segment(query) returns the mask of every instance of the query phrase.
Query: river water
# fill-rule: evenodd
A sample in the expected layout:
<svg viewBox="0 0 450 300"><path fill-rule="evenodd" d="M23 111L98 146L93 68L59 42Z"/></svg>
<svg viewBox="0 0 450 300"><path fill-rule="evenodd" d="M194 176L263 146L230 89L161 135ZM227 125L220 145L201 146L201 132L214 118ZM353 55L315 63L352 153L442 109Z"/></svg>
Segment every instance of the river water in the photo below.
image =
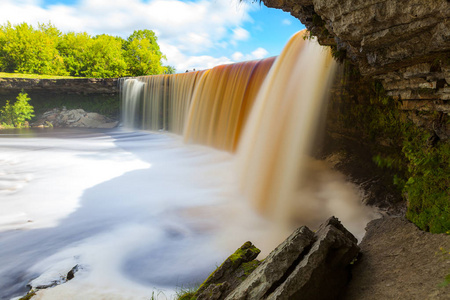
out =
<svg viewBox="0 0 450 300"><path fill-rule="evenodd" d="M36 299L151 299L173 299L178 289L201 283L226 257L247 240L251 240L266 255L298 225L316 226L331 215L337 215L352 232L361 238L366 222L374 216L360 204L358 191L337 174L316 165L309 172L311 181L304 193L311 204L299 209L298 222L289 228L282 228L258 215L238 189L239 185L234 154L204 146L184 144L179 136L142 131L70 129L0 131L0 299L8 299L25 295L28 283L33 287L57 284L58 286L39 291ZM80 267L73 280L64 283L62 279L76 264Z"/></svg>
<svg viewBox="0 0 450 300"><path fill-rule="evenodd" d="M23 295L27 291L26 284L33 280L33 285L46 285L58 280L77 264L81 267L73 280L44 292L45 299L77 298L82 299L118 298L133 299L149 299L153 294L162 299L171 297L176 289L201 282L230 252L215 240L222 231L220 224L220 205L233 197L233 177L230 172L231 154L199 146L182 145L179 137L145 132L108 131L69 129L51 130L28 130L20 132L0 132L0 299ZM236 248L246 241L245 237L234 236L231 245Z"/></svg>

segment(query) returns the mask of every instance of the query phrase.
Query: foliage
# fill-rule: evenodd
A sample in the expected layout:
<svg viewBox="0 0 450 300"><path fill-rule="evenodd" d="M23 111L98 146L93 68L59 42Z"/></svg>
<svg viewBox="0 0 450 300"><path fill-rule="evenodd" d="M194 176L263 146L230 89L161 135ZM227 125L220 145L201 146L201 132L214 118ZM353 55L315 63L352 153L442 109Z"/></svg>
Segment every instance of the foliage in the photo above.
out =
<svg viewBox="0 0 450 300"><path fill-rule="evenodd" d="M0 72L0 78L23 78L42 79L70 79L75 78L72 76L64 76L52 75L32 74L16 73L12 73Z"/></svg>
<svg viewBox="0 0 450 300"><path fill-rule="evenodd" d="M0 66L2 71L41 74L67 75L62 58L57 51L56 46L61 34L56 28L50 24L46 25L40 24L38 29L35 29L31 26L25 23L13 26L9 22L5 25L0 27Z"/></svg>
<svg viewBox="0 0 450 300"><path fill-rule="evenodd" d="M350 84L346 83L348 90L346 96L359 95L369 96L369 103L365 102L357 97L351 100L351 105L342 120L344 127L353 128L358 124L366 140L371 141L375 154L373 160L379 168L389 169L394 174L393 179L395 184L407 202L407 218L417 225L420 229L436 233L441 233L450 230L450 142L439 140L433 133L424 128L419 128L408 119L400 109L398 102L388 96L379 82L374 82L369 90L362 91L362 84L354 84L360 75L348 68L345 73ZM443 117L437 115L433 117L439 119Z"/></svg>
<svg viewBox="0 0 450 300"><path fill-rule="evenodd" d="M133 34L129 36L127 41L125 44L125 55L129 67L128 71L135 76L138 76L150 74L164 74L167 69L160 64L161 60L166 58L161 52L158 44L157 43L157 38L154 32L150 30L138 30L133 32Z"/></svg>
<svg viewBox="0 0 450 300"><path fill-rule="evenodd" d="M171 66L168 66L170 65L164 67L166 68L164 74L175 74L176 72L176 71L175 67Z"/></svg>
<svg viewBox="0 0 450 300"><path fill-rule="evenodd" d="M0 111L0 118L3 123L8 126L20 127L24 126L26 121L31 119L34 115L34 108L27 102L32 99L30 99L27 94L22 91L17 97L15 103L12 105L8 99L6 103Z"/></svg>
<svg viewBox="0 0 450 300"><path fill-rule="evenodd" d="M179 300L192 300L196 299L195 294L196 292L198 287L190 287L188 288L182 287L176 291L176 299Z"/></svg>
<svg viewBox="0 0 450 300"><path fill-rule="evenodd" d="M80 33L70 32L63 34L51 24L40 24L36 29L26 23L12 26L9 22L0 27L0 71L12 73L38 74L85 77L98 77L103 78L163 74L174 70L162 65L162 60L166 59L160 50L155 33L150 30L136 30L126 39L103 34L93 37L85 32Z"/></svg>

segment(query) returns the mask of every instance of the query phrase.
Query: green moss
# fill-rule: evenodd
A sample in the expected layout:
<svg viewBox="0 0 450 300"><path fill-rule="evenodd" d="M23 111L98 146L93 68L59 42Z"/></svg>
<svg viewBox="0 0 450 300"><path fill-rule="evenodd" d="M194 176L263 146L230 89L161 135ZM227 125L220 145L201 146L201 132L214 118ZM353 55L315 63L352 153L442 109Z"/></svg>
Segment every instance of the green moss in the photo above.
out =
<svg viewBox="0 0 450 300"><path fill-rule="evenodd" d="M362 90L358 83L358 74L352 71L350 66L346 66L346 73L343 81L347 92L341 94L349 105L345 111L339 116L338 120L343 126L354 130L357 123L363 139L370 142L374 153L373 160L379 168L388 169L392 175L394 183L407 202L407 218L423 230L435 233L442 233L450 230L450 141L441 141L431 132L426 129L418 127L406 118L400 108L400 103L387 96L385 90L379 82L374 82L369 90ZM449 122L448 116L435 112L427 112L427 117L435 119L435 124L444 124Z"/></svg>
<svg viewBox="0 0 450 300"><path fill-rule="evenodd" d="M237 262L239 263L241 262L243 258L247 256L248 251L252 252L253 255L256 256L260 253L260 250L252 245L251 242L246 242L245 244L238 249L231 255L228 258L233 264Z"/></svg>
<svg viewBox="0 0 450 300"><path fill-rule="evenodd" d="M241 268L242 267L244 271L244 276L245 278L249 275L259 266L260 262L256 260L255 260L242 264Z"/></svg>
<svg viewBox="0 0 450 300"><path fill-rule="evenodd" d="M28 294L18 300L29 300L34 296L37 294L33 291L30 291Z"/></svg>

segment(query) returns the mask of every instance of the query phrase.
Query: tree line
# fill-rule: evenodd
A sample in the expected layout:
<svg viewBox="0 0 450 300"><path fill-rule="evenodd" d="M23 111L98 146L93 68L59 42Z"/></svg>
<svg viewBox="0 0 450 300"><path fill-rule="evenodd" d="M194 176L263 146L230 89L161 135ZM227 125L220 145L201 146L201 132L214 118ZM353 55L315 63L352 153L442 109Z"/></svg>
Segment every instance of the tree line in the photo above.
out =
<svg viewBox="0 0 450 300"><path fill-rule="evenodd" d="M126 39L105 34L92 36L85 32L77 33L73 32L63 33L51 24L39 24L36 29L26 23L14 25L8 22L0 27L0 71L12 73L13 72L31 74L38 74L104 78L134 76L162 74L170 74L175 72L173 67L163 65L162 61L166 59L160 50L155 33L151 30L136 30Z"/></svg>

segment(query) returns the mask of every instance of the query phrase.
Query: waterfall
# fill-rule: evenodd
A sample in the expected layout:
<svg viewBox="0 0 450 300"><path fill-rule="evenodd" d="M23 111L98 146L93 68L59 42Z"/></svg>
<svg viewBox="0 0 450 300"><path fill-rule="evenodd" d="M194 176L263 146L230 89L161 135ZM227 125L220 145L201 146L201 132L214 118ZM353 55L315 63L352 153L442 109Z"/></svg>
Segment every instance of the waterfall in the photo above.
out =
<svg viewBox="0 0 450 300"><path fill-rule="evenodd" d="M319 46L316 41L305 38L303 30L292 37L279 57L219 66L209 70L172 75L147 76L125 80L123 87L124 110L134 108L137 104L126 104L134 101L127 89L134 89L137 81L143 84L142 109L137 112L142 123L137 128L156 130L164 130L183 135L185 141L207 145L220 149L235 152L242 188L245 194L260 212L278 219L289 218L293 200L301 182L307 160L320 118L320 112L325 104L327 86L331 81L335 64L328 50ZM128 117L136 112L124 111L124 120Z"/></svg>
<svg viewBox="0 0 450 300"><path fill-rule="evenodd" d="M123 99L122 104L122 119L124 127L129 128L135 128L137 122L136 117L138 113L139 104L143 87L144 87L144 83L136 79L125 79L122 83L121 92L122 90L121 98Z"/></svg>
<svg viewBox="0 0 450 300"><path fill-rule="evenodd" d="M317 43L303 38L303 32L298 32L288 43L272 68L260 90L255 106L252 111L245 132L242 137L237 154L238 164L240 171L242 189L259 211L278 220L287 220L291 218L293 200L306 202L310 200L296 195L307 167L306 165L319 124L320 115L325 103L334 72L335 63L329 52L323 48ZM307 203L302 207L308 207Z"/></svg>

